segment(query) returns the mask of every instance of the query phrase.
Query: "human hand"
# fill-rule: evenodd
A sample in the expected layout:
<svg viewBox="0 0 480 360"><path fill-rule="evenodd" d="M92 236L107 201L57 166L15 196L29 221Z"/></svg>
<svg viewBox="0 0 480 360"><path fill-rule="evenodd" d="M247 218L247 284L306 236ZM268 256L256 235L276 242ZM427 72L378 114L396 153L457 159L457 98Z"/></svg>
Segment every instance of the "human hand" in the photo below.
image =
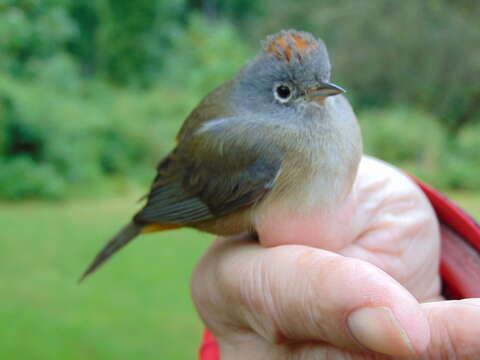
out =
<svg viewBox="0 0 480 360"><path fill-rule="evenodd" d="M218 239L199 263L192 280L192 294L198 310L206 325L214 334L219 344L223 360L238 359L353 359L391 358L380 354L408 356L413 359L474 358L480 354L480 299L428 302L439 299L440 281L438 272L440 235L435 215L428 202L412 182L397 170L377 160L365 157L362 161L357 179L349 198L335 214L314 217L303 223L294 219L265 219L257 228L263 247L245 238Z"/></svg>

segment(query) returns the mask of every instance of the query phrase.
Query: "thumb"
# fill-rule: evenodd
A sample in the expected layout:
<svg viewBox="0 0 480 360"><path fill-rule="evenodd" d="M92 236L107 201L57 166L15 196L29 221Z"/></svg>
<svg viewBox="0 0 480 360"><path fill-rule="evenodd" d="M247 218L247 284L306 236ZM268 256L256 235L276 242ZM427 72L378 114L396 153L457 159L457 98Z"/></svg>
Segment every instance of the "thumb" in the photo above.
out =
<svg viewBox="0 0 480 360"><path fill-rule="evenodd" d="M224 340L232 349L232 343L239 340L239 329L246 329L253 332L270 344L278 344L294 342L327 343L343 348L362 351L366 349L389 355L409 355L421 353L427 347L429 340L429 329L427 320L418 303L411 294L383 271L363 261L345 257L326 251L305 246L287 245L270 248L265 248L244 239L220 239L200 263L193 280L192 289L197 308L207 325L217 337L220 343Z"/></svg>

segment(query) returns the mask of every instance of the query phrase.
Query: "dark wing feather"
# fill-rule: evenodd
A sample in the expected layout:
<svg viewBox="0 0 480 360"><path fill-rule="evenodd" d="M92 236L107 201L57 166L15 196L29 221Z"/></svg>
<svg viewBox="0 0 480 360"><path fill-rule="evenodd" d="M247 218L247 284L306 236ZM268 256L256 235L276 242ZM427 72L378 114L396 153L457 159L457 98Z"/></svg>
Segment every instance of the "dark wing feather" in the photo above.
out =
<svg viewBox="0 0 480 360"><path fill-rule="evenodd" d="M258 201L271 187L280 169L281 157L280 152L265 148L260 144L256 144L244 137L236 136L229 131L238 123L241 128L239 119L227 119L226 121L205 131L200 131L187 138L182 139L175 150L159 165L158 172L150 192L147 197L147 205L133 218L137 224L160 223L169 223L186 225L228 214L240 208ZM243 131L237 127L237 131L243 132L244 136L248 131L247 127ZM204 146L206 142L210 145L206 150Z"/></svg>
<svg viewBox="0 0 480 360"><path fill-rule="evenodd" d="M173 182L163 184L152 189L148 197L147 204L141 212L136 216L135 221L143 223L149 223L156 222L182 224L204 220L211 218L212 214L207 205L194 196L186 196L185 192L182 187L179 181L174 180Z"/></svg>

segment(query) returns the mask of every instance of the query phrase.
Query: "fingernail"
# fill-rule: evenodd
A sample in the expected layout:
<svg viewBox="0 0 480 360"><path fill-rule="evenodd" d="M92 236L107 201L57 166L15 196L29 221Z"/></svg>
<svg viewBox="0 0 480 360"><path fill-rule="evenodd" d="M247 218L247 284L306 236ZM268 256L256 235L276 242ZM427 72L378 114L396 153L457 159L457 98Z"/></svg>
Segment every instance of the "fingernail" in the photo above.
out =
<svg viewBox="0 0 480 360"><path fill-rule="evenodd" d="M360 344L369 349L378 352L389 355L408 355L415 354L412 345L404 329L400 326L391 309L387 307L366 307L353 311L349 316L347 322L350 331L353 336Z"/></svg>

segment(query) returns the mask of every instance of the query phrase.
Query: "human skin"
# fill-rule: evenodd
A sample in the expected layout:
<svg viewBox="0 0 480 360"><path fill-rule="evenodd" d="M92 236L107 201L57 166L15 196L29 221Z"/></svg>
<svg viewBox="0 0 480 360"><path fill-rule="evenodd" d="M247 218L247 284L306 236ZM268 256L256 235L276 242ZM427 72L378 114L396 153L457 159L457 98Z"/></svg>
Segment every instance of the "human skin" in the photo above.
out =
<svg viewBox="0 0 480 360"><path fill-rule="evenodd" d="M192 279L192 296L198 311L206 326L216 336L223 360L250 359L392 359L399 355L403 359L480 359L480 299L445 301L440 296L439 258L440 254L440 229L435 215L427 199L412 181L398 170L376 159L363 157L352 192L334 214L313 216L306 221L279 217L265 218L257 226L261 244L244 237L217 239L198 264Z"/></svg>

